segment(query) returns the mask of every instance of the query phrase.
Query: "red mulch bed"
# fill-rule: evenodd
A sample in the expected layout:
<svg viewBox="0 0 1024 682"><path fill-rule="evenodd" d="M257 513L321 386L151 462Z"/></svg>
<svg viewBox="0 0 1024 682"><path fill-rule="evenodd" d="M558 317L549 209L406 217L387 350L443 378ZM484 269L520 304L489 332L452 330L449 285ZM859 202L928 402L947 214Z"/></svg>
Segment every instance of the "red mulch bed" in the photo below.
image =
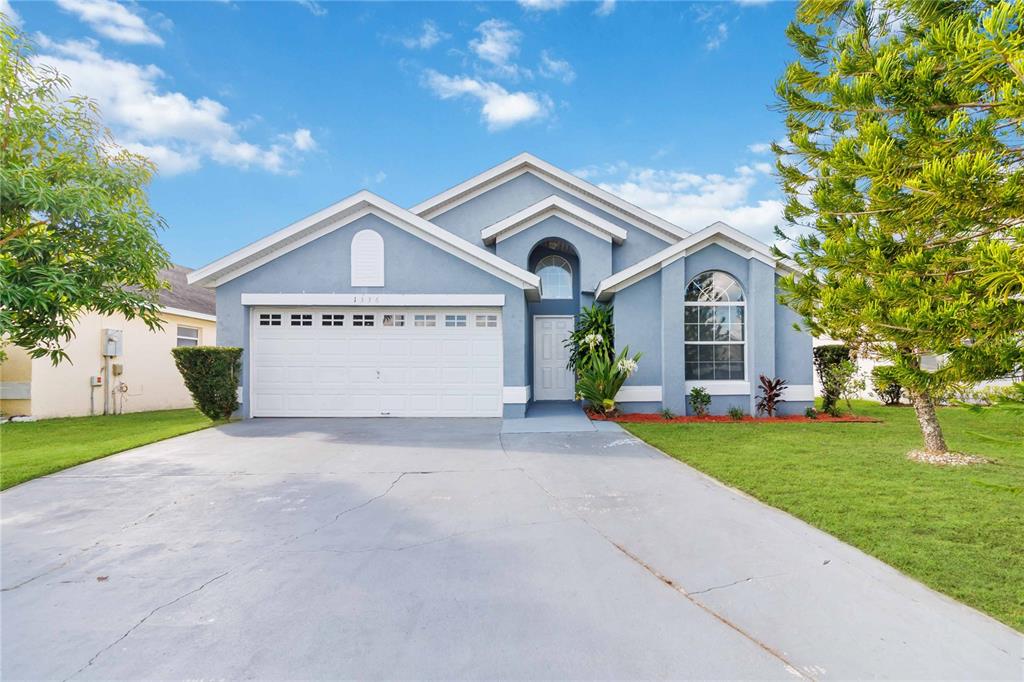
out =
<svg viewBox="0 0 1024 682"><path fill-rule="evenodd" d="M659 414L643 413L636 413L624 414L611 417L587 411L587 415L591 420L600 421L609 421L625 423L827 423L880 423L881 420L863 416L847 415L836 417L821 413L814 419L801 415L769 417L760 417L744 416L740 421L724 415L694 416L677 416L667 420Z"/></svg>

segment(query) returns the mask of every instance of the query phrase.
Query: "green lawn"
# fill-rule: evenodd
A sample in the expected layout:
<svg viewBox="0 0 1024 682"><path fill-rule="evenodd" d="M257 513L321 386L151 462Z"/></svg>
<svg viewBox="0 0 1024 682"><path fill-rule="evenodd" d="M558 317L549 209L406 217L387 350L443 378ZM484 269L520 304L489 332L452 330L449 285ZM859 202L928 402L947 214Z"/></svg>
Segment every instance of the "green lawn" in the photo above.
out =
<svg viewBox="0 0 1024 682"><path fill-rule="evenodd" d="M194 408L107 416L53 419L24 423L8 423L0 425L0 491L23 482L73 466L129 449L211 426L212 422Z"/></svg>
<svg viewBox="0 0 1024 682"><path fill-rule="evenodd" d="M951 449L991 457L996 463L963 468L939 467L907 461L905 453L922 445L913 410L905 407L888 408L865 402L855 404L856 413L881 418L884 423L710 424L622 424L632 433L674 457L773 506L778 507L875 556L928 585L985 612L1021 631L1024 625L1024 412L998 408L975 413L963 408L942 408L939 416Z"/></svg>

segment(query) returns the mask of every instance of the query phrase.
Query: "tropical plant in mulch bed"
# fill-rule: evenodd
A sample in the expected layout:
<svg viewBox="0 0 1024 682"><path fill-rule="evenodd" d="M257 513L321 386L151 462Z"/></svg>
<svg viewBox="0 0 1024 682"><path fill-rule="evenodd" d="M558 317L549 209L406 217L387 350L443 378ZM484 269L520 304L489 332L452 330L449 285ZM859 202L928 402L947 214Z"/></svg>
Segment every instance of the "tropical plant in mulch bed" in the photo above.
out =
<svg viewBox="0 0 1024 682"><path fill-rule="evenodd" d="M593 358L602 357L611 360L614 356L614 336L613 307L596 304L582 308L576 328L566 341L565 346L569 351L567 368L579 375L589 367Z"/></svg>
<svg viewBox="0 0 1024 682"><path fill-rule="evenodd" d="M635 372L642 354L638 353L630 357L630 350L628 346L617 356L612 357L602 354L593 354L589 360L589 365L580 372L576 387L577 395L584 400L593 411L605 415L615 414L617 410L615 399L624 382Z"/></svg>
<svg viewBox="0 0 1024 682"><path fill-rule="evenodd" d="M760 375L759 380L759 394L755 403L756 410L760 414L762 413L769 417L774 417L779 403L784 402L782 394L787 384L786 380L779 378L770 378L764 375Z"/></svg>
<svg viewBox="0 0 1024 682"><path fill-rule="evenodd" d="M695 416L706 416L711 403L711 397L707 390L703 387L695 386L690 391L688 398L692 411Z"/></svg>

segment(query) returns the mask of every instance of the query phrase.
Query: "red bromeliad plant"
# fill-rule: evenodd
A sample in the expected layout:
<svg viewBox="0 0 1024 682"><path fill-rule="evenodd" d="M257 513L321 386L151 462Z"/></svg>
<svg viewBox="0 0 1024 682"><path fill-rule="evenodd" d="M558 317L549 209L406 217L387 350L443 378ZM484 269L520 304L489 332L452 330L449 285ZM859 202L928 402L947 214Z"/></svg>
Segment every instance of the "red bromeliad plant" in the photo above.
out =
<svg viewBox="0 0 1024 682"><path fill-rule="evenodd" d="M786 380L779 378L769 378L764 375L760 375L759 379L760 383L759 390L761 394L757 397L755 405L758 413L763 413L770 417L774 417L779 403L784 402L782 395L787 383Z"/></svg>

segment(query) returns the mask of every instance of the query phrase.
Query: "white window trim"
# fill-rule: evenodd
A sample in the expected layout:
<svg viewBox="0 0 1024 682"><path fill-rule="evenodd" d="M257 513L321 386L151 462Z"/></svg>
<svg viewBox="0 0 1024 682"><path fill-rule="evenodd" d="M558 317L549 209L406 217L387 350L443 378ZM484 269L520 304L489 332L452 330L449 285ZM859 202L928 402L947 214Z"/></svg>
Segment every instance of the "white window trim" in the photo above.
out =
<svg viewBox="0 0 1024 682"><path fill-rule="evenodd" d="M560 259L564 264L569 276L569 296L565 297L550 297L546 295L543 290L543 282L541 282L541 300L574 300L574 274L571 263L565 257L558 254L549 254L542 257L537 263L535 270L535 274L540 277L541 264L548 259Z"/></svg>
<svg viewBox="0 0 1024 682"><path fill-rule="evenodd" d="M179 347L179 342L184 339L190 341L195 341L197 346L202 346L202 328L194 326L181 324L176 324L176 332L175 343L176 347ZM196 331L196 337L184 337L180 335L179 330L182 328L190 329Z"/></svg>
<svg viewBox="0 0 1024 682"><path fill-rule="evenodd" d="M700 385L708 384L714 386L720 384L745 384L747 395L750 391L750 384L748 376L748 358L749 348L748 319L746 311L747 297L738 278L725 271L711 269L697 274L688 282L684 293L696 278L707 272L721 272L734 280L739 288L744 300L740 301L686 301L684 297L683 338L684 349L683 360L683 376L688 385L687 392L689 394L689 384ZM744 308L743 320L743 341L686 341L685 336L685 310L687 306L740 306ZM685 349L686 345L740 345L743 344L743 380L686 380L686 368ZM730 393L723 393L720 395L733 395ZM709 394L716 395L709 390Z"/></svg>
<svg viewBox="0 0 1024 682"><path fill-rule="evenodd" d="M685 379L685 345L743 345L743 362L744 380L685 380L695 384L712 383L747 383L749 393L749 383L747 379L748 369L748 343L749 339L746 309L746 300L739 302L684 302L684 318L683 327L684 333L683 337L684 349L683 367ZM686 306L740 306L744 308L744 314L743 331L744 337L743 341L686 341L685 336L685 310Z"/></svg>

